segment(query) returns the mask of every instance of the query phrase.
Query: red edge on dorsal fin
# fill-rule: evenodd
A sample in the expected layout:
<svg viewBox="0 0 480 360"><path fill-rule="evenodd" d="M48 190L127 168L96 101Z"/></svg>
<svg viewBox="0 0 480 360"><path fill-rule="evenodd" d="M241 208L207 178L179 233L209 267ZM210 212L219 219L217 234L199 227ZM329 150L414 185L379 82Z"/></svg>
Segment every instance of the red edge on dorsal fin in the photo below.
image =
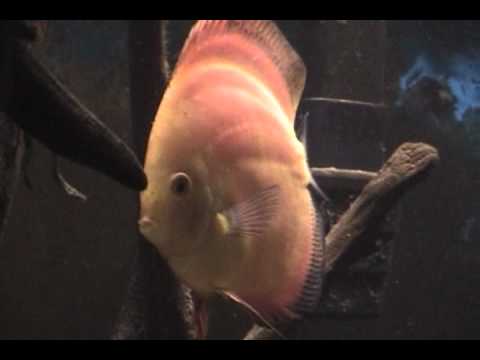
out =
<svg viewBox="0 0 480 360"><path fill-rule="evenodd" d="M175 71L177 71L187 64L192 64L213 56L242 65L252 71L270 87L277 97L282 98L282 89L288 93L289 101L289 115L293 118L304 90L306 75L306 69L302 60L286 39L274 22L267 20L200 20L193 27L180 54ZM276 71L277 76L273 75L272 69Z"/></svg>

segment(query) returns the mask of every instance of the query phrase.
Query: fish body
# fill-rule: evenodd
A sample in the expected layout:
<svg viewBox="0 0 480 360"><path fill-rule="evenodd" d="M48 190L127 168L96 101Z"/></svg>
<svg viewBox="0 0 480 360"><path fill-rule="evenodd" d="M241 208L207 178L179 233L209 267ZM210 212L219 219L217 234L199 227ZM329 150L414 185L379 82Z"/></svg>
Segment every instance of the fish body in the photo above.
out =
<svg viewBox="0 0 480 360"><path fill-rule="evenodd" d="M308 187L312 180L304 146L297 138L293 126L298 105L303 90L306 72L303 63L272 21L252 20L212 20L198 22L190 33L158 110L150 135L145 164L148 186L141 196L140 230L167 261L178 277L202 297L207 298L217 293L224 293L255 309L265 319L290 318L311 309L316 301L321 280L321 254L322 226Z"/></svg>

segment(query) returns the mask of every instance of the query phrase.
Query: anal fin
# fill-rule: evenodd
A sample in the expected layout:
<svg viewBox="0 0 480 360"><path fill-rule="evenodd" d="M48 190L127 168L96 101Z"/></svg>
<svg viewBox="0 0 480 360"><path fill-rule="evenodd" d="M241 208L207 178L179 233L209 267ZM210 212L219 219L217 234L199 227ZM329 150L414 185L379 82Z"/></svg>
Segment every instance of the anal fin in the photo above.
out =
<svg viewBox="0 0 480 360"><path fill-rule="evenodd" d="M286 337L268 320L263 316L251 305L236 295L228 291L220 290L219 293L228 299L233 301L234 303L238 304L244 309L248 311L256 320L255 322L260 325L260 324L272 330L278 336L283 339L286 339Z"/></svg>

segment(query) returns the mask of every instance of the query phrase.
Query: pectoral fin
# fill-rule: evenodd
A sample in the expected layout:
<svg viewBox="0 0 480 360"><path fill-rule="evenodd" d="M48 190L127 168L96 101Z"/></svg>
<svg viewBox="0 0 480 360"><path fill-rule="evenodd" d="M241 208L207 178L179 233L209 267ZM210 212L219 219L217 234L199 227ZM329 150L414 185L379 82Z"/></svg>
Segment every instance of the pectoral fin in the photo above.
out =
<svg viewBox="0 0 480 360"><path fill-rule="evenodd" d="M220 213L221 217L225 220L225 232L227 236L244 236L250 238L259 238L264 230L268 225L272 218L274 213L278 207L279 203L279 194L280 188L276 184L256 194L247 200L243 201Z"/></svg>

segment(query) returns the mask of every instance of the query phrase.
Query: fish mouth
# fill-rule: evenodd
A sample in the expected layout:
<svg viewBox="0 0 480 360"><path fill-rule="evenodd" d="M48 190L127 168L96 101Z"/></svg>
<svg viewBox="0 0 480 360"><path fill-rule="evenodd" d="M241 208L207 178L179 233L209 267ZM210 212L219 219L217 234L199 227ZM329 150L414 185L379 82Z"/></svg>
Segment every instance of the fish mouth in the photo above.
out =
<svg viewBox="0 0 480 360"><path fill-rule="evenodd" d="M154 230L158 229L158 223L153 219L147 216L142 216L138 222L139 229L140 233L144 236L146 240L156 247L159 252L164 255L167 255L168 258L182 258L186 257L191 256L191 249L175 246L175 241L171 241L174 239L169 238L167 243L160 240L166 238Z"/></svg>
<svg viewBox="0 0 480 360"><path fill-rule="evenodd" d="M152 219L147 216L142 216L138 222L139 229L142 234L146 237L148 237L149 234L151 234L153 227L154 229L155 223Z"/></svg>

